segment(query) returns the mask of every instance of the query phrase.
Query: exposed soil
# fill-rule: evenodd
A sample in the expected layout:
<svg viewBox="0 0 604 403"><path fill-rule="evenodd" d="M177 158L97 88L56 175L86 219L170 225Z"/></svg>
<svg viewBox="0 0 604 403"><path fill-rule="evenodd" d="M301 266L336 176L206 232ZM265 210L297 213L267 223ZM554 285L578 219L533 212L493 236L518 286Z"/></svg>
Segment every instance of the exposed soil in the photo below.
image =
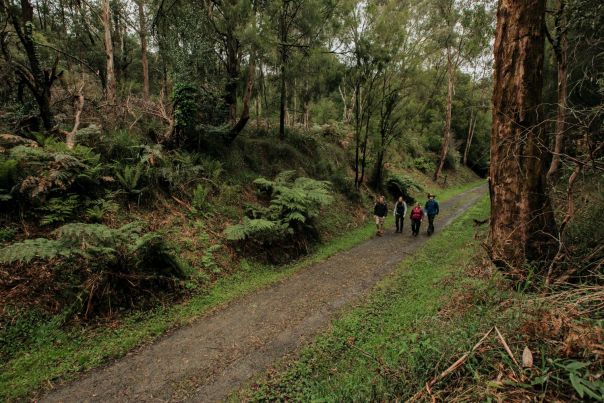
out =
<svg viewBox="0 0 604 403"><path fill-rule="evenodd" d="M424 234L428 224L423 222L421 236L411 237L408 218L402 235L389 228L383 237L376 237L349 250L333 256L325 261L303 269L278 283L239 299L183 328L153 344L106 367L87 373L79 380L49 393L41 401L45 402L74 401L106 402L141 401L151 402L178 401L220 401L253 376L263 371L280 358L295 351L328 325L341 310L368 294L377 282L392 271L403 258L418 249L428 237ZM434 222L437 232L457 218L486 192L486 186L481 186L441 203L441 213Z"/></svg>

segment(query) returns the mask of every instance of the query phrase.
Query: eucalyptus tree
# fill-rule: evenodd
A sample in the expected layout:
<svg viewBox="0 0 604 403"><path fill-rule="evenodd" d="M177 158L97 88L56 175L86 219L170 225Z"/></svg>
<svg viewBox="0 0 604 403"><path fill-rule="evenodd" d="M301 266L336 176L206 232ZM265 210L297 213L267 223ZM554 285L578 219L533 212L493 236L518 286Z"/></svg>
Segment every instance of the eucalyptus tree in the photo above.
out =
<svg viewBox="0 0 604 403"><path fill-rule="evenodd" d="M413 81L419 70L425 54L426 36L426 25L423 17L423 1L411 3L393 1L386 1L379 5L377 11L377 20L375 26L375 37L373 47L381 50L384 55L383 60L384 65L379 78L375 87L377 135L374 147L376 155L371 184L378 189L381 185L386 154L393 141L401 136L408 129L408 122L412 121L407 104L412 94L412 88L416 85Z"/></svg>
<svg viewBox="0 0 604 403"><path fill-rule="evenodd" d="M493 121L491 143L490 187L491 205L490 235L491 239L490 257L498 266L510 269L522 267L527 262L539 262L552 256L555 238L554 219L551 202L547 192L544 169L546 154L542 147L543 135L541 96L543 79L545 0L501 0L498 7L496 36L494 49L495 67L493 102Z"/></svg>
<svg viewBox="0 0 604 403"><path fill-rule="evenodd" d="M442 171L452 139L451 124L456 72L464 62L484 55L489 43L492 31L491 18L491 2L487 0L433 0L430 17L434 28L431 34L438 50L443 52L446 63L447 92L443 134L438 164L434 173L434 181L438 179Z"/></svg>

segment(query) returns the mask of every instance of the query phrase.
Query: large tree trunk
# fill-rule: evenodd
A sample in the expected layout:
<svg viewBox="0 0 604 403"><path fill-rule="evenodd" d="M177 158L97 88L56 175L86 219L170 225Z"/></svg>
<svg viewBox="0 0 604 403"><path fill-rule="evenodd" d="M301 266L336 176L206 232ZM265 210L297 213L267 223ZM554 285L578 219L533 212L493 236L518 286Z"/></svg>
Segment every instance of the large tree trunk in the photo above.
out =
<svg viewBox="0 0 604 403"><path fill-rule="evenodd" d="M104 34L104 47L106 58L106 98L109 104L114 105L116 102L116 82L114 68L114 56L113 45L111 35L111 28L110 15L109 0L102 0L102 19Z"/></svg>
<svg viewBox="0 0 604 403"><path fill-rule="evenodd" d="M150 92L149 85L149 72L147 52L147 30L146 17L144 7L145 3L144 0L138 0L137 5L138 5L139 23L139 32L141 48L141 61L143 73L143 95L145 100L149 99Z"/></svg>
<svg viewBox="0 0 604 403"><path fill-rule="evenodd" d="M490 176L491 214L490 234L492 243L491 258L498 267L519 268L526 262L539 262L550 258L555 249L555 224L550 200L546 190L544 170L544 153L541 148L543 133L541 122L542 116L539 110L541 101L544 48L543 28L545 9L545 0L500 0L497 15L497 26L494 50L495 69L493 103L493 124L492 128Z"/></svg>
<svg viewBox="0 0 604 403"><path fill-rule="evenodd" d="M447 48L447 70L448 86L446 111L443 140L440 155L439 162L435 172L433 180L437 181L442 171L447 155L451 138L452 105L453 93L454 89L453 87L454 73L451 50Z"/></svg>
<svg viewBox="0 0 604 403"><path fill-rule="evenodd" d="M565 12L565 0L559 0L558 11L556 17L556 39L552 41L552 46L556 57L558 82L557 83L557 101L558 105L556 121L554 147L552 159L547 175L548 179L555 175L558 169L560 161L560 156L562 149L562 144L565 127L567 100L567 42Z"/></svg>

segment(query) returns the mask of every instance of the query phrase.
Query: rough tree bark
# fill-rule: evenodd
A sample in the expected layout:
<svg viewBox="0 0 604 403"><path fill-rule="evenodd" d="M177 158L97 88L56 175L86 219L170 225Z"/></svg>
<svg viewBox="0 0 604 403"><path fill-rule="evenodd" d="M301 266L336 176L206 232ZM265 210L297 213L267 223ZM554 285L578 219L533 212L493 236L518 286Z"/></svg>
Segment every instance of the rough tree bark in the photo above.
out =
<svg viewBox="0 0 604 403"><path fill-rule="evenodd" d="M145 100L148 100L150 95L149 82L149 72L147 52L147 27L145 11L144 7L146 2L143 0L138 0L137 2L139 19L139 33L141 49L141 61L143 73L143 96Z"/></svg>
<svg viewBox="0 0 604 403"><path fill-rule="evenodd" d="M491 202L490 234L492 243L490 253L492 261L499 267L520 268L525 262L541 262L551 257L555 249L555 223L550 200L547 192L544 171L544 152L541 147L543 134L540 109L542 86L544 47L543 27L545 12L545 0L500 0L497 13L497 25L494 49L495 70L494 75L493 114L490 175L489 179Z"/></svg>
<svg viewBox="0 0 604 403"><path fill-rule="evenodd" d="M109 0L102 0L102 13L101 17L104 31L104 47L106 58L106 98L109 104L114 105L116 101L116 83L114 67L114 56L113 45L111 35L111 28L110 13Z"/></svg>
<svg viewBox="0 0 604 403"><path fill-rule="evenodd" d="M442 171L447 155L451 138L452 105L454 86L453 79L454 81L454 69L451 52L450 48L447 48L447 72L448 86L445 121L443 139L438 165L434 174L433 180L437 181Z"/></svg>
<svg viewBox="0 0 604 403"><path fill-rule="evenodd" d="M557 172L560 161L560 154L562 150L562 144L565 127L567 100L567 40L565 14L564 10L566 5L564 0L559 0L555 20L555 25L556 37L552 38L546 26L546 33L554 51L557 64L557 74L558 78L557 87L557 101L558 105L556 121L554 147L551 164L547 173L547 178L550 179Z"/></svg>

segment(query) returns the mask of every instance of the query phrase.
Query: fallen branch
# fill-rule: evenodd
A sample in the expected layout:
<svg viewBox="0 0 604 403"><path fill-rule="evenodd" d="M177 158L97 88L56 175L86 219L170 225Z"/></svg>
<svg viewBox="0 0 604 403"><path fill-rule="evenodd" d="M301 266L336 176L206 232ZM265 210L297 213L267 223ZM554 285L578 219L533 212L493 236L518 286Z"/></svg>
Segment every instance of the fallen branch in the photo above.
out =
<svg viewBox="0 0 604 403"><path fill-rule="evenodd" d="M499 339L501 342L503 346L506 351L518 368L522 368L521 367L515 358L504 338L497 327L495 325L494 329L495 329Z"/></svg>
<svg viewBox="0 0 604 403"><path fill-rule="evenodd" d="M425 387L420 390L407 401L410 402L416 401L423 395L424 391L428 391L431 395L431 387L441 380L448 376L464 363L468 358L486 339L496 327L492 327L472 348L472 349L464 354L456 361L443 372L426 383Z"/></svg>

